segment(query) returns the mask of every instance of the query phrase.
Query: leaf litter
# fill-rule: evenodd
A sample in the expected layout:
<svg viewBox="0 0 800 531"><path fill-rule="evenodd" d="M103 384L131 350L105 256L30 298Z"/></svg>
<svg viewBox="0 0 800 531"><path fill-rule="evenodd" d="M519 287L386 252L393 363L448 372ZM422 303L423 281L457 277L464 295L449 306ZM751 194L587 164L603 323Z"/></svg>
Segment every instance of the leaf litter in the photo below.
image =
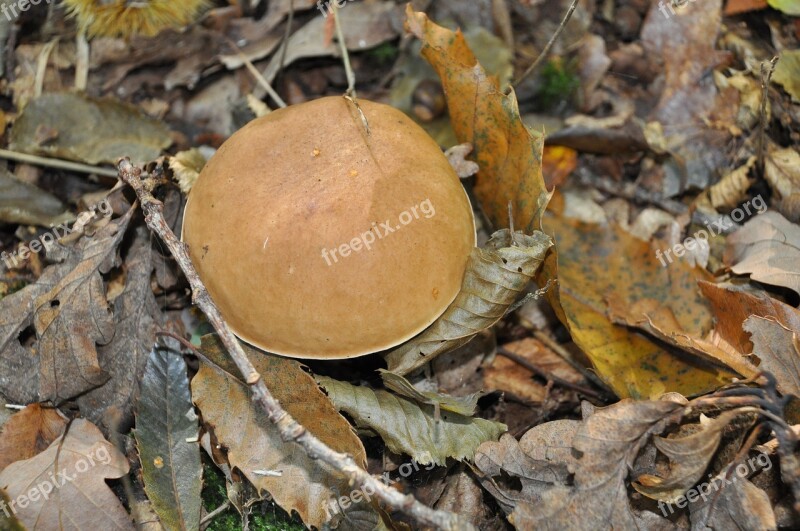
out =
<svg viewBox="0 0 800 531"><path fill-rule="evenodd" d="M794 528L800 520L800 466L796 458L800 356L796 260L798 107L796 66L799 36L788 2L742 7L711 1L662 10L658 3L580 4L541 67L512 87L508 82L532 63L556 30L569 1L494 1L465 6L444 0L417 12L396 2L343 3L339 22L362 98L382 99L388 91L435 134L460 147L457 168L478 212L478 238L459 297L436 323L395 350L351 363L299 362L248 349L251 359L283 407L319 438L388 485L486 528ZM109 195L115 215L86 221L39 249L20 249L107 195L114 182L100 166L125 156L175 175L186 194L192 172L228 135L274 104L263 85L271 81L289 104L344 91L345 84L334 17L320 13L315 2L209 2L200 18L161 20L170 28L152 36L98 37L71 42L76 24L55 7L40 6L19 20L26 30L3 58L16 68L4 93L10 99L2 115L10 163L0 175L0 250L5 252L0 268L0 399L18 413L0 415L0 492L15 514L0 514L1 526L129 528L159 521L167 529L198 529L205 472L200 468L200 445L224 476L232 506L226 510L245 525L281 508L281 526L351 529L407 528L416 525L404 511L389 511L273 429L192 303L185 279L147 229L131 193L118 190ZM46 496L29 491L58 469L94 463ZM173 184L160 183L171 226L178 226L184 199ZM732 228L690 248L688 238L725 216L733 216ZM771 208L735 220L736 209L758 194ZM138 500L149 500L149 513L121 503L121 477ZM138 451L114 447L134 426ZM760 67L780 55L770 82ZM69 34L54 48L44 37ZM419 66L416 49L435 72Z"/></svg>

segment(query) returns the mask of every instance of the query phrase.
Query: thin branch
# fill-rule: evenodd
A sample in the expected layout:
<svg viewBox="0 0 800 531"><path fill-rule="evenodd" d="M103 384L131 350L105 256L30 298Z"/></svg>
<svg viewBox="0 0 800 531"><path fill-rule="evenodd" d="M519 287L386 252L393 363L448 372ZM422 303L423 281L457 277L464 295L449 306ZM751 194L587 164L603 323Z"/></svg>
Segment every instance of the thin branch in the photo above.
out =
<svg viewBox="0 0 800 531"><path fill-rule="evenodd" d="M758 143L758 168L762 176L764 175L765 163L765 141L767 121L767 110L768 96L770 81L779 57L777 55L769 61L763 61L761 64L761 82L762 96L760 110L760 121Z"/></svg>
<svg viewBox="0 0 800 531"><path fill-rule="evenodd" d="M99 175L110 177L117 177L117 172L112 169L71 162L59 159L36 156L3 149L0 149L0 158L22 162L40 166L60 169L82 173L93 173Z"/></svg>
<svg viewBox="0 0 800 531"><path fill-rule="evenodd" d="M349 55L340 21L338 3L334 1L330 4L332 8L337 38L340 48L345 69L348 86L346 94L356 100L357 97L355 89L355 76L351 66Z"/></svg>
<svg viewBox="0 0 800 531"><path fill-rule="evenodd" d="M193 301L208 318L250 389L254 401L277 428L283 441L298 443L312 460L320 460L346 476L353 488L372 489L375 497L392 508L406 513L421 524L447 530L475 530L473 526L463 518L453 513L431 509L418 501L411 495L405 495L374 477L358 465L352 456L334 451L291 417L273 396L259 374L246 355L241 345L223 318L200 279L189 257L186 245L178 240L163 217L163 204L152 195L153 179L158 180L158 175L142 177L142 169L132 165L129 159L125 158L118 162L119 179L133 188L141 205L147 226L162 239L183 272L192 289Z"/></svg>
<svg viewBox="0 0 800 531"><path fill-rule="evenodd" d="M573 383L551 374L546 373L524 358L509 350L503 347L497 347L497 353L511 360L541 377L558 385L575 391L587 396L603 401L605 400L601 394L589 388Z"/></svg>
<svg viewBox="0 0 800 531"><path fill-rule="evenodd" d="M555 42L563 31L576 8L578 0L573 0L568 10L556 31L540 54L534 62L513 84L516 87L534 71L549 53Z"/></svg>

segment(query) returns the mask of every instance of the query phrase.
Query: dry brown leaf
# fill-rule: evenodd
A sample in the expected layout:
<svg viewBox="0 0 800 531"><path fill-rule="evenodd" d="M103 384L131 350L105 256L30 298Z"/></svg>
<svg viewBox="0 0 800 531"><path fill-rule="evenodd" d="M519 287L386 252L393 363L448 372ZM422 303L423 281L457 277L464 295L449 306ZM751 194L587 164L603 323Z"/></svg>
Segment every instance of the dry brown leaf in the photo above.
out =
<svg viewBox="0 0 800 531"><path fill-rule="evenodd" d="M798 337L800 333L800 312L792 308L794 316L793 322L788 325L784 325L775 317L760 317L755 315L748 317L743 326L743 330L750 333L753 344L753 352L761 361L759 368L771 372L777 381L779 390L784 394L790 394L800 398L800 341Z"/></svg>
<svg viewBox="0 0 800 531"><path fill-rule="evenodd" d="M740 229L728 237L727 244L723 259L734 273L740 275L749 274L753 280L772 285L786 287L800 294L800 270L796 267L800 260L800 227L789 222L780 213L768 211L751 219Z"/></svg>
<svg viewBox="0 0 800 531"><path fill-rule="evenodd" d="M540 227L541 218L550 198L542 177L542 159L543 137L533 137L520 118L517 101L513 89L507 95L502 92L497 79L488 75L470 49L460 31L454 32L430 21L424 13L414 12L410 3L407 8L407 27L423 44L421 53L437 72L442 81L453 128L460 143L473 144L475 158L480 168L475 191L487 216L496 229L508 225L508 203L512 202L515 227L527 233Z"/></svg>
<svg viewBox="0 0 800 531"><path fill-rule="evenodd" d="M710 496L705 500L699 500L689 505L692 528L700 530L711 529L747 529L768 531L777 530L777 525L775 515L768 495L761 489L745 478L740 478L720 489L719 496Z"/></svg>
<svg viewBox="0 0 800 531"><path fill-rule="evenodd" d="M191 383L193 400L202 413L203 420L212 427L217 440L227 449L229 464L239 469L258 490L267 490L276 502L288 512L296 511L307 525L320 528L331 519L329 504L332 498L349 494L352 489L331 467L309 457L298 444L284 442L263 412L251 399L247 385L239 380L238 372L219 342L212 336L204 336L202 351L218 368L204 362ZM334 450L352 455L359 464L366 466L365 450L349 423L339 414L311 376L304 371L298 361L264 353L243 345L251 360L274 396L295 419ZM280 476L264 475L264 471L280 472ZM356 504L352 506L363 509L364 505Z"/></svg>
<svg viewBox="0 0 800 531"><path fill-rule="evenodd" d="M600 376L620 397L653 398L671 390L688 395L713 389L729 381L733 373L674 354L659 343L625 327L614 324L608 317L608 301L616 298L627 311L644 302L669 309L674 322L670 328L695 337L703 337L711 327L711 313L697 290L697 280L711 278L703 269L690 267L679 260L662 266L650 244L634 237L615 224L597 225L583 223L561 217L546 216L545 227L553 233L557 242L558 256L551 254L545 262L539 284L545 280L558 278L558 289L548 291L548 297L559 318L568 328L575 342L589 357ZM654 319L654 325L662 327L661 319Z"/></svg>
<svg viewBox="0 0 800 531"><path fill-rule="evenodd" d="M654 437L655 446L670 459L670 468L666 477L645 474L638 477L632 485L640 493L653 499L673 503L689 489L698 482L705 472L718 447L722 437L722 431L739 413L735 411L728 411L710 421L700 425L700 429L688 436L677 438Z"/></svg>
<svg viewBox="0 0 800 531"><path fill-rule="evenodd" d="M123 477L129 470L128 460L113 445L105 440L97 427L84 419L77 419L70 424L66 434L54 441L46 450L27 460L13 463L0 472L0 489L5 490L11 500L10 508L16 512L17 518L30 530L50 531L55 529L76 530L94 529L103 530L111 529L134 530L131 519L120 501L104 480Z"/></svg>
<svg viewBox="0 0 800 531"><path fill-rule="evenodd" d="M26 403L49 400L58 403L82 394L107 382L110 376L100 367L96 345L106 345L114 338L115 323L109 308L101 275L118 264L117 249L134 212L132 208L123 217L110 222L99 230L90 238L81 238L72 248L54 244L48 257L57 263L46 268L38 281L0 301L0 392L15 403ZM20 343L20 334L32 324L36 341L31 348Z"/></svg>
<svg viewBox="0 0 800 531"><path fill-rule="evenodd" d="M772 149L765 159L764 176L775 194L773 201L777 210L790 221L797 223L800 219L800 153L791 147L781 149Z"/></svg>
<svg viewBox="0 0 800 531"><path fill-rule="evenodd" d="M483 376L486 389L492 391L503 391L523 400L534 403L541 403L547 395L545 386L533 380L534 373L529 369L506 357L497 355L488 366L484 367ZM536 339L532 338L526 338L515 342L506 344L504 348L525 360L545 374L555 376L569 382L582 385L586 384L583 376L560 356Z"/></svg>
<svg viewBox="0 0 800 531"><path fill-rule="evenodd" d="M56 409L43 407L39 404L31 404L21 411L12 416L0 431L0 472L11 463L31 458L46 449L56 438L60 437L67 423L67 418Z"/></svg>
<svg viewBox="0 0 800 531"><path fill-rule="evenodd" d="M517 231L513 237L507 228L494 233L485 248L474 248L470 256L460 292L442 316L420 334L385 355L389 370L401 375L405 375L427 363L437 356L467 343L483 330L492 326L504 316L508 309L522 294L538 271L552 243L551 238L538 230L529 236Z"/></svg>

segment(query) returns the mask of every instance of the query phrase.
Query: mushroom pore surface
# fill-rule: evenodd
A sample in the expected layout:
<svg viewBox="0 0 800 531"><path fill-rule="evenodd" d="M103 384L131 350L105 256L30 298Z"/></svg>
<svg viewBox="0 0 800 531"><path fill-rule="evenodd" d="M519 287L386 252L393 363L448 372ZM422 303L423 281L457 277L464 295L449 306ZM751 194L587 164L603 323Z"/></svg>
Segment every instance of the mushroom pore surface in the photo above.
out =
<svg viewBox="0 0 800 531"><path fill-rule="evenodd" d="M356 105L341 97L328 97L281 109L249 123L226 141L206 165L191 192L184 215L183 236L200 277L231 328L243 340L266 351L286 356L321 359L353 357L392 348L419 333L439 317L459 292L468 257L476 242L472 209L462 185L435 141L400 111L386 105L359 100L360 108L369 125L369 135Z"/></svg>

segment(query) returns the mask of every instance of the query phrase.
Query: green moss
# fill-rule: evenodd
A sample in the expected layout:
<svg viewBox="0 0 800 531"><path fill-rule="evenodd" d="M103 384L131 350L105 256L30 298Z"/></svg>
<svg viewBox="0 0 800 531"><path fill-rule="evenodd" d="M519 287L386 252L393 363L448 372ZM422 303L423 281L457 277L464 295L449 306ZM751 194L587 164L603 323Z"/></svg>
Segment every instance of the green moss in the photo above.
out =
<svg viewBox="0 0 800 531"><path fill-rule="evenodd" d="M380 44L376 47L366 51L367 55L376 61L381 65L384 65L393 62L396 58L398 54L398 47L393 42L388 42Z"/></svg>
<svg viewBox="0 0 800 531"><path fill-rule="evenodd" d="M253 531L302 531L306 529L298 517L292 518L278 506L272 502L264 501L253 505L249 520L249 529ZM204 455L204 474L205 482L202 494L203 504L206 511L211 512L223 504L227 499L225 477ZM242 518L233 506L215 517L207 528L208 531L242 531Z"/></svg>
<svg viewBox="0 0 800 531"><path fill-rule="evenodd" d="M545 108L550 108L571 101L580 85L580 80L576 72L577 68L574 60L564 61L558 58L549 61L542 67L541 76L542 84L537 94L538 103Z"/></svg>

